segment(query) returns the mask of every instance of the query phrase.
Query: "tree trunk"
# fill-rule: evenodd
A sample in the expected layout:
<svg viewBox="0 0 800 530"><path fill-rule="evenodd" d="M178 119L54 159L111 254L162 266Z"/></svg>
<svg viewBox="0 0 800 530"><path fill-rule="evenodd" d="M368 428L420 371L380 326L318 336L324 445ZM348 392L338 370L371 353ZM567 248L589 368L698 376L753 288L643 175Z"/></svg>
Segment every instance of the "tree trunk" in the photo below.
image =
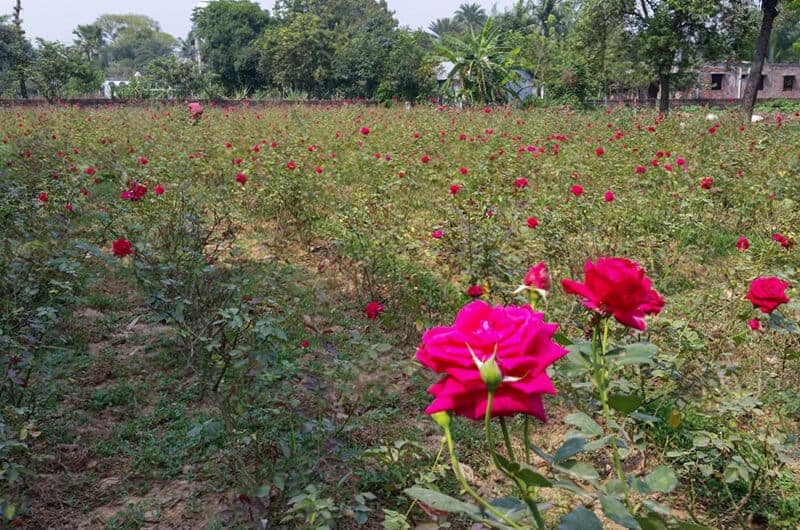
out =
<svg viewBox="0 0 800 530"><path fill-rule="evenodd" d="M24 73L25 72L20 72L19 77L19 81L20 97L23 99L28 99L28 95L26 83L26 79Z"/></svg>
<svg viewBox="0 0 800 530"><path fill-rule="evenodd" d="M780 0L763 0L762 5L762 11L763 15L761 27L745 91L742 97L741 106L742 113L749 123L751 120L758 93L758 88L760 83L766 54L768 50L770 37L774 21L778 14L777 6Z"/></svg>
<svg viewBox="0 0 800 530"><path fill-rule="evenodd" d="M670 83L670 74L660 74L660 80L661 96L659 102L659 112L665 115L669 113Z"/></svg>

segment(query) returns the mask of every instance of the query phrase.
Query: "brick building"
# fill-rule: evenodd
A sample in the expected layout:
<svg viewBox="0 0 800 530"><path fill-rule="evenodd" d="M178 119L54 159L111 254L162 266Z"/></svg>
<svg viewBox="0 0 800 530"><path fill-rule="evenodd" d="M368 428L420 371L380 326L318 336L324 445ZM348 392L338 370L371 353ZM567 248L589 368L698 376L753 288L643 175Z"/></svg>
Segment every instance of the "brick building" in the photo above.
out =
<svg viewBox="0 0 800 530"><path fill-rule="evenodd" d="M749 63L728 65L711 65L702 67L699 76L699 88L690 92L691 96L705 100L731 100L740 99L745 90L750 71ZM758 96L759 99L800 99L800 64L775 63L777 64L764 64Z"/></svg>

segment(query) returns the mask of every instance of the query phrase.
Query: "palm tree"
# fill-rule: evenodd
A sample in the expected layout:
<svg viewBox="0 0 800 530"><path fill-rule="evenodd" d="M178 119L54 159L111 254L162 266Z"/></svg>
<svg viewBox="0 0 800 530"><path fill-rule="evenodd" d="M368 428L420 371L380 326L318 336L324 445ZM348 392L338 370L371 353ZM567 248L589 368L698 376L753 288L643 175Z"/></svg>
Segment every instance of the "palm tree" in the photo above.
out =
<svg viewBox="0 0 800 530"><path fill-rule="evenodd" d="M462 30L461 25L453 19L447 17L438 19L437 19L428 26L429 31L434 34L440 39L447 34L459 34Z"/></svg>
<svg viewBox="0 0 800 530"><path fill-rule="evenodd" d="M78 25L73 33L76 37L74 43L86 57L88 61L93 62L100 58L102 50L105 45L105 40L102 27L96 24L89 24L85 25Z"/></svg>
<svg viewBox="0 0 800 530"><path fill-rule="evenodd" d="M483 7L476 3L464 3L459 6L455 13L454 20L469 29L477 29L484 25L488 17Z"/></svg>
<svg viewBox="0 0 800 530"><path fill-rule="evenodd" d="M517 77L515 69L519 66L519 49L511 49L503 44L501 31L493 27L493 20L489 17L478 34L471 27L463 37L446 34L436 45L439 59L452 63L453 67L443 88L468 104L482 104L505 102L512 91L507 85Z"/></svg>

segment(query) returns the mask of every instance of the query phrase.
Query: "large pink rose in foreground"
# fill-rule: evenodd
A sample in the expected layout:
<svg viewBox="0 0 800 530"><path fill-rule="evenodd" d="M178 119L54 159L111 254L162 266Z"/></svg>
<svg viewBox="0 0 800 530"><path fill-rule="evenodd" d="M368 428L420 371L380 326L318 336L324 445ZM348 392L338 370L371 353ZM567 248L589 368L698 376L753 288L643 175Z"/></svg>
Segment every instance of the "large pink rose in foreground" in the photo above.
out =
<svg viewBox="0 0 800 530"><path fill-rule="evenodd" d="M644 315L657 314L663 309L665 302L658 292L653 289L651 281L645 274L644 270L636 263L624 258L600 258L595 265L590 261L585 262L585 282L581 283L566 279L562 280L562 285L567 294L574 294L580 297L584 306L592 310L611 315L622 324L642 331L646 329Z"/></svg>
<svg viewBox="0 0 800 530"><path fill-rule="evenodd" d="M501 306L493 307L482 301L473 301L462 308L452 326L432 328L424 334L416 357L423 365L444 376L427 390L435 398L426 410L427 414L448 411L476 420L482 419L486 412L488 389L481 377L479 365L491 360L493 356L503 378L495 392L491 416L511 416L519 413L532 415L546 422L546 417L541 394L555 394L556 390L545 371L547 367L566 354L566 350L551 340L559 324L544 322L542 314L533 311L531 307Z"/></svg>
<svg viewBox="0 0 800 530"><path fill-rule="evenodd" d="M779 305L787 303L790 301L785 292L789 285L788 283L776 277L759 277L752 281L748 292L745 298L751 301L754 307L758 308L762 313L772 313Z"/></svg>

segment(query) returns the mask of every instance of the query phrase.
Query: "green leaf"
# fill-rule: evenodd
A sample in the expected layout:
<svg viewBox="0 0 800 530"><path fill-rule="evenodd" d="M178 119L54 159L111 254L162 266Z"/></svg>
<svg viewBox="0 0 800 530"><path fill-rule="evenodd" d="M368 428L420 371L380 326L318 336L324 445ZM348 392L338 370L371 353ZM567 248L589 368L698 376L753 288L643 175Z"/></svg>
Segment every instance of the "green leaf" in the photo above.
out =
<svg viewBox="0 0 800 530"><path fill-rule="evenodd" d="M583 451L586 445L586 439L582 437L573 437L565 441L562 445L555 453L553 457L555 463L561 463L567 460L573 456Z"/></svg>
<svg viewBox="0 0 800 530"><path fill-rule="evenodd" d="M639 530L641 527L638 521L634 518L623 504L615 498L607 496L600 496L599 498L604 514L610 519L620 525L631 530Z"/></svg>
<svg viewBox="0 0 800 530"><path fill-rule="evenodd" d="M581 506L561 518L557 530L602 530L602 524L595 514L591 511Z"/></svg>
<svg viewBox="0 0 800 530"><path fill-rule="evenodd" d="M582 412L577 412L568 415L564 419L565 423L576 427L585 435L590 436L602 436L603 431L599 424L586 414Z"/></svg>
<svg viewBox="0 0 800 530"><path fill-rule="evenodd" d="M517 522L525 518L529 514L527 505L520 500L512 497L503 497L490 501L490 504L498 510L498 511L511 520Z"/></svg>
<svg viewBox="0 0 800 530"><path fill-rule="evenodd" d="M659 514L668 516L672 516L672 510L667 506L648 499L643 500L643 505L649 510L655 514Z"/></svg>
<svg viewBox="0 0 800 530"><path fill-rule="evenodd" d="M551 487L552 483L545 477L536 471L530 466L526 464L520 464L520 469L517 475L528 487Z"/></svg>
<svg viewBox="0 0 800 530"><path fill-rule="evenodd" d="M643 397L636 395L614 395L609 397L609 405L614 409L624 414L630 413L637 409L643 403Z"/></svg>
<svg viewBox="0 0 800 530"><path fill-rule="evenodd" d="M520 479L530 487L550 487L551 484L549 480L539 473L531 466L523 463L512 462L500 454L496 454L498 466L509 474Z"/></svg>
<svg viewBox="0 0 800 530"><path fill-rule="evenodd" d="M657 468L645 477L645 482L651 490L663 493L671 493L678 485L678 480L673 470L667 466L662 466Z"/></svg>
<svg viewBox="0 0 800 530"><path fill-rule="evenodd" d="M769 328L776 331L784 331L793 334L800 334L800 328L796 322L783 316L778 311L774 311L769 315L768 326Z"/></svg>
<svg viewBox="0 0 800 530"><path fill-rule="evenodd" d="M648 342L640 342L624 346L624 350L622 354L615 357L615 361L619 366L631 365L652 364L654 356L658 353L658 346Z"/></svg>
<svg viewBox="0 0 800 530"><path fill-rule="evenodd" d="M580 480L587 481L599 480L599 473L588 463L576 461L569 461L561 465L556 465L556 468L565 472Z"/></svg>
<svg viewBox="0 0 800 530"><path fill-rule="evenodd" d="M646 517L637 517L636 519L639 523L642 529L643 530L667 530L667 527L663 520L656 516L650 516Z"/></svg>
<svg viewBox="0 0 800 530"><path fill-rule="evenodd" d="M610 496L618 497L624 495L625 491L625 486L624 482L616 478L608 480L603 486L603 490Z"/></svg>
<svg viewBox="0 0 800 530"><path fill-rule="evenodd" d="M412 487L404 490L404 493L410 497L426 504L437 510L444 511L450 513L460 513L477 518L481 518L481 512L479 508L444 494L429 489L418 487Z"/></svg>

